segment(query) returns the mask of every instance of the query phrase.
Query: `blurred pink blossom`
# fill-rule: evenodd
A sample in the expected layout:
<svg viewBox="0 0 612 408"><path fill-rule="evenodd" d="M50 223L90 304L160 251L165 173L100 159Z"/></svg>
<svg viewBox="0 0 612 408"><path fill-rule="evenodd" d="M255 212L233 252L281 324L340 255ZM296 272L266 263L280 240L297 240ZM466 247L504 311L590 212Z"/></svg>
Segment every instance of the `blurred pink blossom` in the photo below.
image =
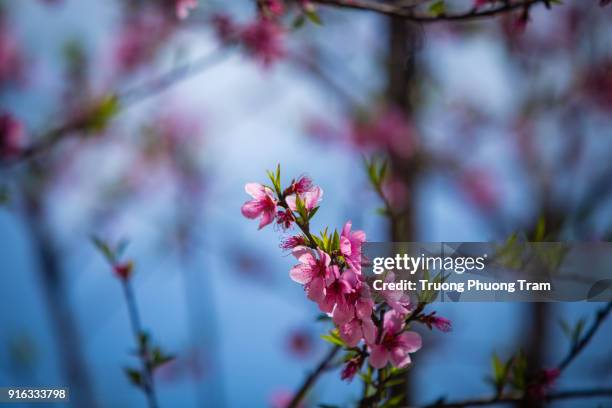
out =
<svg viewBox="0 0 612 408"><path fill-rule="evenodd" d="M261 18L257 19L243 27L240 36L243 44L249 53L265 67L269 67L275 62L281 59L285 54L283 40L284 30L273 20Z"/></svg>
<svg viewBox="0 0 612 408"><path fill-rule="evenodd" d="M114 56L115 64L120 72L129 72L134 70L142 64L150 61L161 44L171 34L171 27L162 14L155 10L150 9L132 15L124 22L119 30L115 45Z"/></svg>
<svg viewBox="0 0 612 408"><path fill-rule="evenodd" d="M4 113L0 113L0 158L10 159L16 156L21 152L25 145L26 135L23 124L12 115L6 112Z"/></svg>
<svg viewBox="0 0 612 408"><path fill-rule="evenodd" d="M263 9L265 13L269 13L273 17L279 17L283 15L285 10L284 3L280 0L259 0L259 4Z"/></svg>
<svg viewBox="0 0 612 408"><path fill-rule="evenodd" d="M270 408L288 408L294 396L293 392L286 390L277 390L272 393L270 397ZM299 403L296 408L304 408L304 403Z"/></svg>
<svg viewBox="0 0 612 408"><path fill-rule="evenodd" d="M470 199L480 208L484 210L491 210L498 206L498 194L495 188L495 182L490 172L483 169L472 169L464 172L460 180L461 187Z"/></svg>
<svg viewBox="0 0 612 408"><path fill-rule="evenodd" d="M0 15L0 85L3 86L8 83L20 84L24 79L25 67L26 63L21 50L18 41L10 31L4 20L4 17Z"/></svg>
<svg viewBox="0 0 612 408"><path fill-rule="evenodd" d="M312 353L314 346L312 335L308 331L304 329L296 329L291 331L287 339L287 348L291 355L297 357L302 358L306 357Z"/></svg>
<svg viewBox="0 0 612 408"><path fill-rule="evenodd" d="M349 135L349 139L358 147L364 149L385 149L398 156L404 158L409 158L415 153L416 147L415 131L408 121L406 115L400 109L393 107L381 107L364 118L358 118L350 124Z"/></svg>
<svg viewBox="0 0 612 408"><path fill-rule="evenodd" d="M176 0L176 14L179 19L183 19L187 18L191 10L195 9L198 5L198 1L196 0Z"/></svg>

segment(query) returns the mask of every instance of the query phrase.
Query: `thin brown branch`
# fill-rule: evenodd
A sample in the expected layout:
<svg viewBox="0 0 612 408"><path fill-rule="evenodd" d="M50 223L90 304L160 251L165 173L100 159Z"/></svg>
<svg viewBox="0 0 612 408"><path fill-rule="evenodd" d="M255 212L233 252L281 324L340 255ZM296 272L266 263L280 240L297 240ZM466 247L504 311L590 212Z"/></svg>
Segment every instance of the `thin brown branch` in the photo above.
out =
<svg viewBox="0 0 612 408"><path fill-rule="evenodd" d="M476 398L453 402L446 402L442 400L429 405L426 405L420 408L458 408L482 406L486 406L498 404L509 404L523 401L526 397L523 392L514 393L483 398ZM599 329L602 324L612 311L612 302L607 303L595 313L595 318L591 325L582 338L574 344L566 356L557 367L562 372L586 347ZM551 393L544 396L542 400L549 401L567 399L604 397L612 397L612 388L593 388L591 389L569 390Z"/></svg>
<svg viewBox="0 0 612 408"><path fill-rule="evenodd" d="M501 2L498 6L486 8L473 8L466 12L454 13L445 13L437 15L416 12L410 8L407 8L401 5L391 3L375 2L368 0L312 0L316 3L337 7L368 11L403 18L407 20L426 23L430 22L471 20L490 17L511 12L517 10L528 8L539 3L544 3L546 0L527 0L512 2Z"/></svg>
<svg viewBox="0 0 612 408"><path fill-rule="evenodd" d="M307 393L318 379L327 369L329 365L341 348L339 346L335 346L329 350L329 351L324 357L316 368L304 381L300 387L287 407L290 408L294 408L298 407L302 400L303 400Z"/></svg>
<svg viewBox="0 0 612 408"><path fill-rule="evenodd" d="M132 106L151 97L156 95L181 82L197 75L221 61L226 54L220 51L216 51L176 67L158 77L126 90L113 92L109 94L115 97L121 109ZM40 136L36 142L23 150L20 154L8 163L12 164L32 158L48 150L61 141L80 134L81 132L86 131L92 120L91 113L86 112L59 125Z"/></svg>
<svg viewBox="0 0 612 408"><path fill-rule="evenodd" d="M595 319L583 337L574 344L566 356L561 362L557 368L561 371L565 370L569 365L585 348L589 343L602 324L612 311L612 302L609 302L595 313Z"/></svg>

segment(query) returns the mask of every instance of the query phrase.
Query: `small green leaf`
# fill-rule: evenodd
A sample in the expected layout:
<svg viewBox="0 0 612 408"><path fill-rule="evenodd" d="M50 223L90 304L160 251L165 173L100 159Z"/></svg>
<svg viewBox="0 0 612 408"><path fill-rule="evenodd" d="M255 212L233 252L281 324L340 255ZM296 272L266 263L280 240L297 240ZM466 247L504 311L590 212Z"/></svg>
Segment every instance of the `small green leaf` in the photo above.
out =
<svg viewBox="0 0 612 408"><path fill-rule="evenodd" d="M90 110L85 126L85 130L93 132L100 132L105 129L112 118L119 112L120 108L119 99L114 95L110 95L105 97Z"/></svg>
<svg viewBox="0 0 612 408"><path fill-rule="evenodd" d="M124 367L124 372L128 378L129 381L134 385L140 388L144 385L142 373L139 370L127 367Z"/></svg>
<svg viewBox="0 0 612 408"><path fill-rule="evenodd" d="M304 12L307 18L313 23L320 26L323 25L322 21L319 16L317 12L313 10L305 10Z"/></svg>
<svg viewBox="0 0 612 408"><path fill-rule="evenodd" d="M340 347L344 347L346 346L344 342L340 337L336 328L335 330L330 331L328 335L321 335L321 338L335 345L342 346Z"/></svg>
<svg viewBox="0 0 612 408"><path fill-rule="evenodd" d="M445 14L446 10L446 5L444 0L440 0L435 2L428 8L430 12L433 16L438 17L442 15Z"/></svg>
<svg viewBox="0 0 612 408"><path fill-rule="evenodd" d="M155 369L175 359L175 357L164 353L162 351L159 347L155 347L152 352L151 361L153 368Z"/></svg>
<svg viewBox="0 0 612 408"><path fill-rule="evenodd" d="M91 238L92 242L110 264L114 265L117 261L116 256L114 252L107 243L98 237L92 236Z"/></svg>

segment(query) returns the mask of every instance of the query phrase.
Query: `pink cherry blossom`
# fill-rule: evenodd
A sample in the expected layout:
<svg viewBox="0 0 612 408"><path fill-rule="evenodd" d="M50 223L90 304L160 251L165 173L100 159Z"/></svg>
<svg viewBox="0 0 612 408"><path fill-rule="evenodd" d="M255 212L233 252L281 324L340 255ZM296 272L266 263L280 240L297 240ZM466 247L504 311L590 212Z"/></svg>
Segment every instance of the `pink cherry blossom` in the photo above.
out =
<svg viewBox="0 0 612 408"><path fill-rule="evenodd" d="M339 305L352 304L353 295L360 289L361 283L355 273L351 271L346 271L340 274L339 266L335 265L330 266L331 272L331 276L326 282L325 297L323 301L323 305L322 310L329 313L333 311L335 306Z"/></svg>
<svg viewBox="0 0 612 408"><path fill-rule="evenodd" d="M382 333L378 342L369 346L370 355L369 362L375 368L382 368L386 366L388 362L398 368L402 368L411 363L410 353L414 353L420 349L422 345L422 341L421 337L418 333L404 330L405 325L403 316L392 309L384 314Z"/></svg>
<svg viewBox="0 0 612 408"><path fill-rule="evenodd" d="M362 319L370 319L374 305L374 303L370 294L369 288L365 282L361 282L357 279L359 285L354 284L355 290L345 295L343 299L337 303L332 314L333 322L340 326L356 318ZM345 272L345 274L351 274L356 277L358 276L350 270Z"/></svg>
<svg viewBox="0 0 612 408"><path fill-rule="evenodd" d="M296 202L297 196L298 194L300 198L304 203L305 208L309 211L313 210L314 208L318 206L322 198L323 194L323 190L319 187L315 186L308 191L301 193L291 195L286 198L287 204L292 211L297 211L297 207Z"/></svg>
<svg viewBox="0 0 612 408"><path fill-rule="evenodd" d="M355 347L363 338L367 344L374 344L376 337L376 327L371 318L371 317L363 319L356 317L348 322L338 327L340 338L350 347Z"/></svg>
<svg viewBox="0 0 612 408"><path fill-rule="evenodd" d="M299 194L303 194L307 192L312 190L314 186L312 181L309 177L303 176L298 179L298 180L293 182L291 186L292 193L293 192Z"/></svg>
<svg viewBox="0 0 612 408"><path fill-rule="evenodd" d="M351 232L352 222L348 221L343 228L340 239L340 250L350 268L358 274L361 274L361 247L366 239L366 235L364 231L359 230Z"/></svg>
<svg viewBox="0 0 612 408"><path fill-rule="evenodd" d="M314 251L306 247L297 247L293 249L292 254L297 258L300 263L294 266L290 271L290 277L296 282L304 285L305 290L309 299L317 303L322 311L328 313L332 311L329 305L329 301L326 297L326 288L327 284L335 279L334 275L335 271L330 267L331 259L329 255L320 249Z"/></svg>
<svg viewBox="0 0 612 408"><path fill-rule="evenodd" d="M392 290L387 289L383 290L378 291L383 297L388 305L394 310L398 313L405 316L409 313L411 304L410 297L404 292L400 290ZM383 280L387 283L395 282L395 274L392 272L388 272L385 276Z"/></svg>
<svg viewBox="0 0 612 408"><path fill-rule="evenodd" d="M258 18L253 22L245 26L240 33L240 37L246 50L251 54L266 67L270 66L285 55L282 38L283 38L283 29L274 21L268 19Z"/></svg>
<svg viewBox="0 0 612 408"><path fill-rule="evenodd" d="M276 214L277 202L274 197L271 189L258 183L248 183L245 187L246 192L254 198L244 204L241 209L243 215L250 219L260 218L259 230L272 222Z"/></svg>
<svg viewBox="0 0 612 408"><path fill-rule="evenodd" d="M183 19L187 18L191 10L195 9L197 6L197 0L176 0L176 14L179 19Z"/></svg>

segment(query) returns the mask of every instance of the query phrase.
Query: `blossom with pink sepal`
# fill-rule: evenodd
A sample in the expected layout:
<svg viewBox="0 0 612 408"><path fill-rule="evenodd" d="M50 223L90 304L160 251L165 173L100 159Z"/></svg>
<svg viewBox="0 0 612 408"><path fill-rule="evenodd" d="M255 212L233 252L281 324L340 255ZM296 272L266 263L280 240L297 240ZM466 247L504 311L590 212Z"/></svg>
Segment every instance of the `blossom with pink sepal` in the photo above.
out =
<svg viewBox="0 0 612 408"><path fill-rule="evenodd" d="M370 356L369 361L374 368L384 368L389 361L394 366L401 369L411 363L410 353L414 353L420 349L422 345L422 341L421 337L418 333L410 331L404 331L405 325L404 320L404 316L394 310L391 310L385 313L383 321L383 330L379 341L375 344L370 344L369 347Z"/></svg>
<svg viewBox="0 0 612 408"><path fill-rule="evenodd" d="M363 356L360 354L354 357L347 361L341 373L341 379L350 382L359 371L360 370L364 360Z"/></svg>
<svg viewBox="0 0 612 408"><path fill-rule="evenodd" d="M434 327L439 330L443 332L448 332L452 331L452 323L450 320L443 317L437 316L435 311L431 313L422 317L421 321L425 324L431 329Z"/></svg>
<svg viewBox="0 0 612 408"><path fill-rule="evenodd" d="M351 231L352 225L351 221L348 221L344 226L340 238L340 250L350 268L358 274L361 274L361 247L367 238L365 232L361 230Z"/></svg>
<svg viewBox="0 0 612 408"><path fill-rule="evenodd" d="M271 189L259 183L248 183L245 187L246 192L254 198L244 204L241 209L243 215L250 219L260 218L259 230L272 222L276 214L277 202Z"/></svg>
<svg viewBox="0 0 612 408"><path fill-rule="evenodd" d="M287 238L283 239L283 240L280 245L280 248L285 249L293 249L299 246L304 246L306 243L304 237L297 235L295 236L291 236Z"/></svg>
<svg viewBox="0 0 612 408"><path fill-rule="evenodd" d="M297 247L293 249L292 254L297 258L300 263L294 266L290 271L290 275L291 279L298 283L303 284L308 298L316 302L322 311L328 313L332 311L329 307L329 299L326 299L326 285L336 279L334 275L335 271L330 267L331 259L329 255L320 249L316 249L316 256L314 251L306 247Z"/></svg>

